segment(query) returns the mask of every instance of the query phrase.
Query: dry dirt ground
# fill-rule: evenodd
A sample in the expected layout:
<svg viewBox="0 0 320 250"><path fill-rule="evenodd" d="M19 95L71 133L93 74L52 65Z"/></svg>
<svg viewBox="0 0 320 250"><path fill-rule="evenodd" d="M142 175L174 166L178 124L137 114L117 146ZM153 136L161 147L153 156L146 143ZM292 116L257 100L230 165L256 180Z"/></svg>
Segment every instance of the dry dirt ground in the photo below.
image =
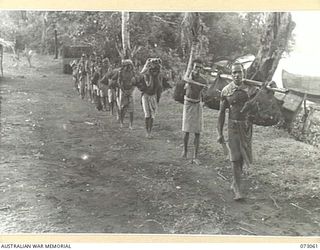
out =
<svg viewBox="0 0 320 250"><path fill-rule="evenodd" d="M128 119L125 127L120 129L116 119L106 112L99 112L87 101L81 100L73 88L71 76L62 74L61 62L47 57L36 56L33 60L34 68L28 68L24 60L14 68L11 55L5 54L5 76L1 81L1 134L0 233L148 233L191 234L259 235L300 236L318 236L320 231L320 203L319 198L320 156L318 148L293 140L286 132L270 127L255 127L253 140L255 162L249 169L245 169L244 180L246 199L236 203L229 188L231 180L231 169L221 147L215 142L217 135L215 129L218 112L205 108L205 127L201 143L200 166L181 159L182 139L181 125L182 105L174 102L169 91L164 94L160 104L159 114L155 122L153 139L145 139L143 116L139 100L139 92L135 92L135 122L133 131L128 130Z"/></svg>

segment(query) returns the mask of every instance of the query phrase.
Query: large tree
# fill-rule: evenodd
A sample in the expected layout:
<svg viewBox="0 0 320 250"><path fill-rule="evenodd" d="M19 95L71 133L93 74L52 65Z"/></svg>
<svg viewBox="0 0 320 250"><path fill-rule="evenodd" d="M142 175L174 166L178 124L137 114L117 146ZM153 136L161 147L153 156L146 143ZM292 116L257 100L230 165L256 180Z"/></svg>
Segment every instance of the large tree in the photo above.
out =
<svg viewBox="0 0 320 250"><path fill-rule="evenodd" d="M248 79L252 79L260 81L270 81L272 78L281 58L283 54L288 48L292 34L295 24L292 20L291 13L285 12L271 12L267 14L266 19L264 31L260 39L259 50L253 63L249 69L248 68L247 77Z"/></svg>

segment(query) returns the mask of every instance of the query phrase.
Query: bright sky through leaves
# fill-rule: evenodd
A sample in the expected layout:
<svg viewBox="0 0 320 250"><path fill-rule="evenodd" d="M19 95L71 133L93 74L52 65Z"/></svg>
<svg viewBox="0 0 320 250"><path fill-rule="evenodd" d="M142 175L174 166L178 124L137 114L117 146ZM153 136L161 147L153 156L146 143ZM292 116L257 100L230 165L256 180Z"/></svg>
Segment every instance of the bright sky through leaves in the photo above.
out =
<svg viewBox="0 0 320 250"><path fill-rule="evenodd" d="M314 76L320 76L319 62L320 56L320 33L318 29L318 25L320 24L320 11L303 11L299 12L292 12L293 19L296 24L296 26L293 32L295 36L295 45L294 49L289 56L281 60L273 78L281 87L281 73L282 69L283 69L291 73L307 75Z"/></svg>

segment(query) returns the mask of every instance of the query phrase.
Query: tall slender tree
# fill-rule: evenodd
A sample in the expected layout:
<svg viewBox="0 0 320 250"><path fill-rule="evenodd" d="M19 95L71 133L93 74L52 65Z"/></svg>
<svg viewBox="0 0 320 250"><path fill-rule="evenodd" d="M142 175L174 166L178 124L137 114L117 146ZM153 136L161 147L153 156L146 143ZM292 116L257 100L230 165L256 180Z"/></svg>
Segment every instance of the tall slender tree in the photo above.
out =
<svg viewBox="0 0 320 250"><path fill-rule="evenodd" d="M183 48L188 47L190 48L188 64L185 73L185 77L188 77L190 75L192 68L192 62L195 57L195 56L199 54L201 33L203 29L200 20L200 14L197 12L185 12L184 15L182 22L182 30L181 28L182 33L181 34L182 44Z"/></svg>
<svg viewBox="0 0 320 250"><path fill-rule="evenodd" d="M134 57L142 47L140 46L134 46L133 49L131 48L130 39L130 13L128 12L123 11L121 14L121 36L122 44L122 48L121 50L117 44L116 43L116 47L121 58L122 59L133 59Z"/></svg>
<svg viewBox="0 0 320 250"><path fill-rule="evenodd" d="M41 53L44 54L46 50L46 46L47 30L48 12L43 12L41 15L42 26L41 43Z"/></svg>
<svg viewBox="0 0 320 250"><path fill-rule="evenodd" d="M129 23L129 12L124 12L123 10L122 15L122 51L123 59L129 59L130 55L131 48L130 44L130 40Z"/></svg>
<svg viewBox="0 0 320 250"><path fill-rule="evenodd" d="M55 55L54 59L58 59L58 39L57 30L55 27L54 32L54 47Z"/></svg>

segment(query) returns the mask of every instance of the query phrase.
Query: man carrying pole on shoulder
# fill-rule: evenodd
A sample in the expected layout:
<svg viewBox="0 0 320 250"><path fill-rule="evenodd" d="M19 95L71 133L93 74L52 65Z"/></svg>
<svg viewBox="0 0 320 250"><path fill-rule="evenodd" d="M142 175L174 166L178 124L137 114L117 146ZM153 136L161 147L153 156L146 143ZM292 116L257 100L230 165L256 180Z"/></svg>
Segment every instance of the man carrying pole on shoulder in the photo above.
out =
<svg viewBox="0 0 320 250"><path fill-rule="evenodd" d="M185 86L186 93L185 91L183 110L182 126L182 130L184 133L184 145L182 157L187 159L188 149L189 134L194 132L194 153L192 163L200 164L198 157L198 153L200 141L200 134L203 128L203 118L202 111L203 107L202 100L202 91L206 86L208 81L204 78L202 74L204 65L201 59L195 59L192 64L192 68L191 77L183 79L188 83Z"/></svg>
<svg viewBox="0 0 320 250"><path fill-rule="evenodd" d="M252 161L252 150L251 146L252 142L252 124L248 118L248 113L243 111L244 106L248 102L252 95L249 93L253 93L256 89L245 84L243 80L244 78L244 70L242 64L238 63L232 64L232 75L233 81L222 89L219 113L218 118L218 142L222 144L225 140L223 134L223 129L225 121L225 114L227 109L229 109L228 126L228 141L229 155L232 167L233 177L231 188L235 195L234 200L239 200L243 198L241 190L241 176L244 163L249 166Z"/></svg>

